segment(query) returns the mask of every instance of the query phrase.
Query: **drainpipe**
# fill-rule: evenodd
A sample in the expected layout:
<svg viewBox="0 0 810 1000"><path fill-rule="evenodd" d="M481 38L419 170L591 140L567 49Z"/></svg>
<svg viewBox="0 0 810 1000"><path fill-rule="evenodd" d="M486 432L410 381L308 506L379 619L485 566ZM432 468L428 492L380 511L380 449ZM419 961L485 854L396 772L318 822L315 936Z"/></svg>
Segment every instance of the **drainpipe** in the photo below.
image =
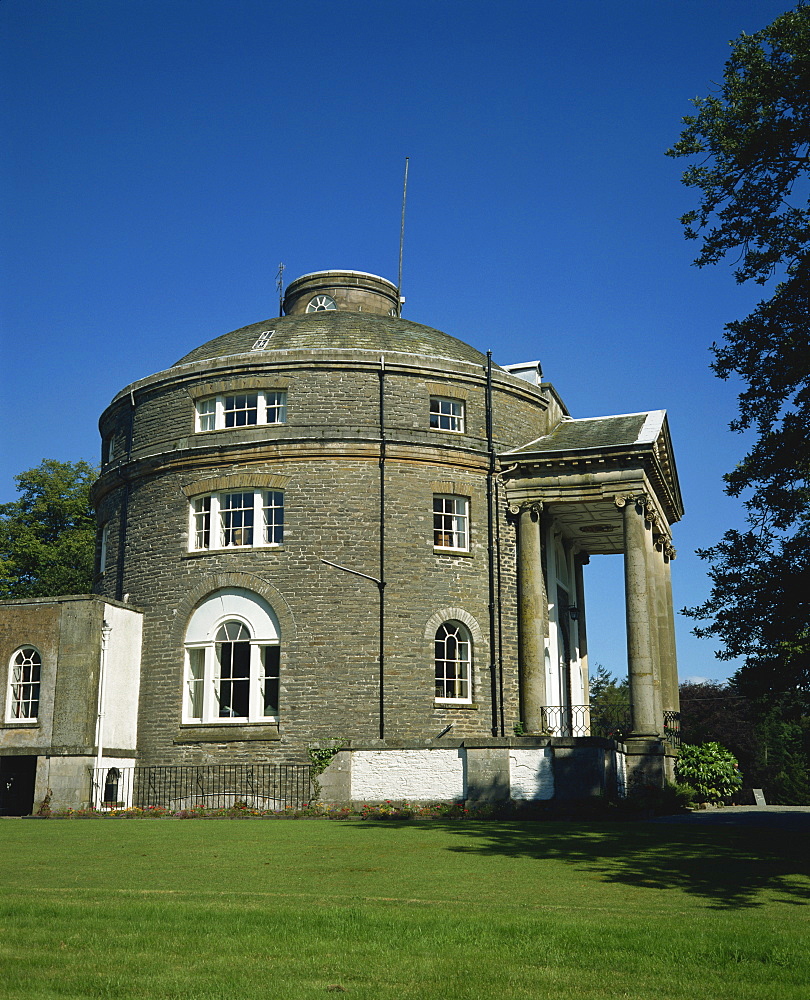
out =
<svg viewBox="0 0 810 1000"><path fill-rule="evenodd" d="M96 730L95 736L96 750L96 762L95 767L97 781L92 784L99 790L98 799L99 807L101 803L101 773L104 737L105 696L108 641L112 628L108 621L104 618L101 630L101 647L99 673Z"/></svg>
<svg viewBox="0 0 810 1000"><path fill-rule="evenodd" d="M384 635L385 613L384 593L385 583L385 466L386 452L384 395L385 385L385 359L381 354L379 374L379 415L380 437L379 472L379 578L378 582L379 600L379 738L384 740L385 730L384 669Z"/></svg>
<svg viewBox="0 0 810 1000"><path fill-rule="evenodd" d="M493 485L496 468L496 462L493 437L492 402L492 353L490 349L487 353L486 384L486 421L487 443L489 455L489 467L487 475L488 550L489 644L490 657L491 707L492 714L491 729L493 738L498 736L498 681L495 655L496 629L495 582L495 546L493 526Z"/></svg>

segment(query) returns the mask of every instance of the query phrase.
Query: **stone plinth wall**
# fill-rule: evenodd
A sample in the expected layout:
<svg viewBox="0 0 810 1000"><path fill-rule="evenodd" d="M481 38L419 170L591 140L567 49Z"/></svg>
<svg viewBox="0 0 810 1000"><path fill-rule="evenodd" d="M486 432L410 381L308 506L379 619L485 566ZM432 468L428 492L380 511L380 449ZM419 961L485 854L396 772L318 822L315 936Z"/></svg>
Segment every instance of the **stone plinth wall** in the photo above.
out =
<svg viewBox="0 0 810 1000"><path fill-rule="evenodd" d="M406 744L398 746L359 747L341 750L319 778L321 802L332 805L370 803L386 801L491 803L508 802L571 801L598 798L616 799L623 796L625 788L623 754L612 741L596 738L561 738L541 739L522 738L473 741L453 741L443 746Z"/></svg>

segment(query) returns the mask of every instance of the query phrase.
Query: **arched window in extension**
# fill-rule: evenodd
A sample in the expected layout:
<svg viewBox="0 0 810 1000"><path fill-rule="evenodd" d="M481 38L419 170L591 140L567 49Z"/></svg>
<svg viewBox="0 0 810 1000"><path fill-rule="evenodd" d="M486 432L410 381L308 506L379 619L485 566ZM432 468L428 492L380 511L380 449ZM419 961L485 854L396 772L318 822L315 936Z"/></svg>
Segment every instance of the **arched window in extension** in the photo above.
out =
<svg viewBox="0 0 810 1000"><path fill-rule="evenodd" d="M472 642L467 628L460 621L449 621L441 624L437 630L435 638L435 701L446 703L470 703L472 699Z"/></svg>
<svg viewBox="0 0 810 1000"><path fill-rule="evenodd" d="M35 721L38 717L40 697L41 671L42 662L40 653L33 646L23 646L14 653L11 659L9 674L9 692L7 718L11 721Z"/></svg>
<svg viewBox="0 0 810 1000"><path fill-rule="evenodd" d="M186 633L186 672L184 706L184 721L188 723L223 722L274 722L279 718L280 653L278 624L272 609L259 595L237 588L226 588L211 595L199 605L193 614Z"/></svg>

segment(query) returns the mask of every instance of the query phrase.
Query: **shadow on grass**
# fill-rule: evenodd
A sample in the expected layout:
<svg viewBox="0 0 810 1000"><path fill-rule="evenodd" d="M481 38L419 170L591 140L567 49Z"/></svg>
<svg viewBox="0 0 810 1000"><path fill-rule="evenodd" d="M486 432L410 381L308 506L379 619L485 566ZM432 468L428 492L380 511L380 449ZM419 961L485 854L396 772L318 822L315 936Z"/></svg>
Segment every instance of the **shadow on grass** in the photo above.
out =
<svg viewBox="0 0 810 1000"><path fill-rule="evenodd" d="M677 889L701 898L717 909L753 908L776 902L802 906L810 903L810 854L806 835L798 831L777 831L762 828L696 827L634 823L600 823L580 824L558 821L457 821L433 820L423 826L443 829L457 838L457 844L447 849L459 853L563 861L592 872L606 882L655 889ZM386 825L376 820L368 825Z"/></svg>

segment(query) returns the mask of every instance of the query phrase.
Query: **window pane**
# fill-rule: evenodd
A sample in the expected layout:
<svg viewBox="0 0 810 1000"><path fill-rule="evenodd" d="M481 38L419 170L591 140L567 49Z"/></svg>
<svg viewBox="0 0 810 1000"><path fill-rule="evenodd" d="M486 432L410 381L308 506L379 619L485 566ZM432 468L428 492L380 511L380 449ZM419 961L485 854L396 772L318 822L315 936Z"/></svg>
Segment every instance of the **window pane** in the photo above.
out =
<svg viewBox="0 0 810 1000"><path fill-rule="evenodd" d="M197 409L200 431L215 430L216 408L216 398L206 399L197 403Z"/></svg>
<svg viewBox="0 0 810 1000"><path fill-rule="evenodd" d="M194 501L194 524L195 530L194 549L205 549L210 547L211 541L210 537L211 519L211 497L201 497Z"/></svg>
<svg viewBox="0 0 810 1000"><path fill-rule="evenodd" d="M471 652L470 643L465 629L459 622L448 622L441 625L436 634L435 647L435 697L443 700L470 701L470 674Z"/></svg>
<svg viewBox="0 0 810 1000"><path fill-rule="evenodd" d="M203 715L204 675L205 663L205 650L200 648L189 650L189 669L187 683L187 714L189 718L202 721Z"/></svg>
<svg viewBox="0 0 810 1000"><path fill-rule="evenodd" d="M265 544L280 544L283 540L284 513L282 492L265 492L263 498L264 540Z"/></svg>
<svg viewBox="0 0 810 1000"><path fill-rule="evenodd" d="M459 432L463 432L464 426L464 403L460 401L434 397L430 398L430 428Z"/></svg>
<svg viewBox="0 0 810 1000"><path fill-rule="evenodd" d="M258 395L254 393L230 396L225 396L224 409L224 419L226 427L253 425L257 424L258 418Z"/></svg>
<svg viewBox="0 0 810 1000"><path fill-rule="evenodd" d="M222 545L226 547L249 546L253 544L253 493L235 493L222 495L220 506L220 518Z"/></svg>
<svg viewBox="0 0 810 1000"><path fill-rule="evenodd" d="M466 550L468 545L467 540L468 503L465 498L436 496L433 501L434 521L434 547Z"/></svg>
<svg viewBox="0 0 810 1000"><path fill-rule="evenodd" d="M18 719L36 719L38 715L40 688L41 658L37 650L32 647L23 647L14 655L11 672L11 718Z"/></svg>
<svg viewBox="0 0 810 1000"><path fill-rule="evenodd" d="M266 392L266 419L267 423L284 423L286 419L286 392Z"/></svg>
<svg viewBox="0 0 810 1000"><path fill-rule="evenodd" d="M261 648L263 673L262 683L263 697L263 716L277 716L279 712L280 660L280 650L278 646L266 646Z"/></svg>
<svg viewBox="0 0 810 1000"><path fill-rule="evenodd" d="M217 638L216 651L219 674L218 685L219 717L245 718L249 716L250 649L249 634L241 622L228 622L220 628Z"/></svg>

